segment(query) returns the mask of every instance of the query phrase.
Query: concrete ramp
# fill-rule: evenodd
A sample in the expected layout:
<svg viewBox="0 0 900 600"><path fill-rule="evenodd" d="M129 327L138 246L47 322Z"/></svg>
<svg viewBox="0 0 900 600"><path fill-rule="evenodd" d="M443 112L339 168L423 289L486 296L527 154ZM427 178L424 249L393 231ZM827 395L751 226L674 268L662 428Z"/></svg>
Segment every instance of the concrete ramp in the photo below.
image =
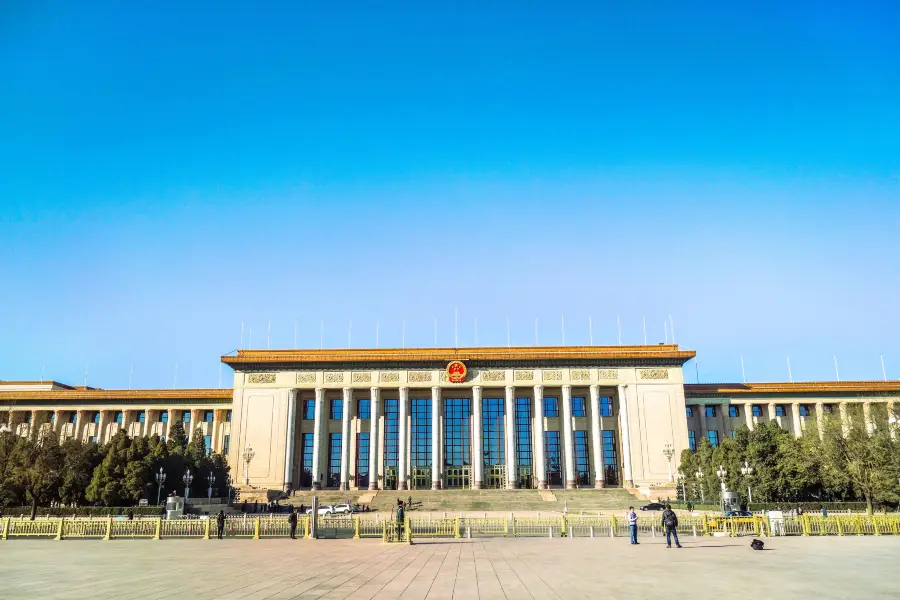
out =
<svg viewBox="0 0 900 600"><path fill-rule="evenodd" d="M557 498L551 490L539 490L542 500L548 502L556 502Z"/></svg>

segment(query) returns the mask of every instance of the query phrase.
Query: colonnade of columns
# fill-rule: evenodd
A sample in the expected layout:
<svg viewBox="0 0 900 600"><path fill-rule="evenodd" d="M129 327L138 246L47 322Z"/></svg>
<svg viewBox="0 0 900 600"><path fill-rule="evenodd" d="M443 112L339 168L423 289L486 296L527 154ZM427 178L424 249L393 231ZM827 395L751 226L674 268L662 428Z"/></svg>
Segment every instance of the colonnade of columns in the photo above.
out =
<svg viewBox="0 0 900 600"><path fill-rule="evenodd" d="M473 487L477 489L484 484L484 442L482 435L484 387L476 385L470 388L453 390L453 397L471 396L470 440ZM369 478L368 489L377 490L384 469L378 450L383 446L385 431L379 424L383 415L383 398L386 388L371 387L369 391L370 417L368 458ZM397 397L399 422L398 437L397 490L406 490L411 476L409 463L411 435L409 414L410 387L389 388ZM532 432L532 468L536 476L538 489L547 489L544 426L544 386L539 384L529 388L533 393ZM322 489L324 456L323 445L330 451L326 435L326 388L315 388L312 448L312 490ZM560 388L562 405L561 429L565 488L576 488L575 451L573 433L572 386L563 384ZM516 386L505 386L504 413L506 485L509 489L517 486ZM441 489L443 478L442 442L443 388L434 385L431 390L431 489ZM606 484L600 422L600 385L590 385L589 432L595 487L602 488ZM349 490L351 478L351 409L353 405L353 388L342 388L342 404L339 490ZM618 387L618 421L620 461L625 486L632 486L630 445L627 403L627 384ZM295 426L298 399L296 390L292 390L290 396L285 485L292 484L297 433Z"/></svg>

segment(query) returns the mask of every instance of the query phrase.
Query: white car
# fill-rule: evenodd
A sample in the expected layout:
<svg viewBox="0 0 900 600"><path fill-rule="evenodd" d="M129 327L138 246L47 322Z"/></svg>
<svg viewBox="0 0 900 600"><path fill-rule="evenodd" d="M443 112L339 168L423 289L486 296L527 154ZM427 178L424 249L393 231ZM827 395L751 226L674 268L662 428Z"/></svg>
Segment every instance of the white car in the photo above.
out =
<svg viewBox="0 0 900 600"><path fill-rule="evenodd" d="M326 516L330 515L334 513L334 507L330 506L320 506L318 509L318 516ZM312 508L308 508L306 511L307 516L312 514Z"/></svg>
<svg viewBox="0 0 900 600"><path fill-rule="evenodd" d="M348 504L333 505L333 514L352 514L352 507Z"/></svg>

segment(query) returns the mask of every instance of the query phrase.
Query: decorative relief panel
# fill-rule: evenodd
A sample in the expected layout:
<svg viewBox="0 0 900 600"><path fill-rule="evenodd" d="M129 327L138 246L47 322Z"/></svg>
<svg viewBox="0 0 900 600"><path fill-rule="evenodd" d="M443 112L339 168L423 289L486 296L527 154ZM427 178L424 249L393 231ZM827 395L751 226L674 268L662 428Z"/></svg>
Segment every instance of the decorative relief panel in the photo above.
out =
<svg viewBox="0 0 900 600"><path fill-rule="evenodd" d="M312 372L308 373L298 373L296 376L296 384L316 384L316 373Z"/></svg>
<svg viewBox="0 0 900 600"><path fill-rule="evenodd" d="M352 383L370 383L372 380L372 376L371 372L352 372L351 379Z"/></svg>
<svg viewBox="0 0 900 600"><path fill-rule="evenodd" d="M571 369L570 372L570 379L573 381L590 381L590 369Z"/></svg>
<svg viewBox="0 0 900 600"><path fill-rule="evenodd" d="M276 375L273 373L252 373L248 375L248 383L255 384L274 384L276 381Z"/></svg>
<svg viewBox="0 0 900 600"><path fill-rule="evenodd" d="M481 382L500 382L505 381L505 377L506 373L502 370L492 370L488 371L481 371Z"/></svg>
<svg viewBox="0 0 900 600"><path fill-rule="evenodd" d="M433 375L431 371L424 371L420 372L408 372L408 383L418 383L431 382Z"/></svg>
<svg viewBox="0 0 900 600"><path fill-rule="evenodd" d="M331 383L344 383L344 372L326 372L324 377L324 381L326 384Z"/></svg>
<svg viewBox="0 0 900 600"><path fill-rule="evenodd" d="M382 372L380 375L380 381L383 383L398 383L400 379L400 375L399 372Z"/></svg>
<svg viewBox="0 0 900 600"><path fill-rule="evenodd" d="M514 373L514 379L517 381L530 381L534 379L534 370L515 370Z"/></svg>
<svg viewBox="0 0 900 600"><path fill-rule="evenodd" d="M618 379L618 373L616 369L600 369L599 372L599 380L614 380Z"/></svg>
<svg viewBox="0 0 900 600"><path fill-rule="evenodd" d="M642 379L652 379L661 380L668 379L668 369L640 369L639 372L639 377Z"/></svg>
<svg viewBox="0 0 900 600"><path fill-rule="evenodd" d="M562 381L562 370L543 370L543 381Z"/></svg>
<svg viewBox="0 0 900 600"><path fill-rule="evenodd" d="M447 371L441 371L439 375L440 382L444 383L448 383L449 382L449 378L447 373L445 372Z"/></svg>

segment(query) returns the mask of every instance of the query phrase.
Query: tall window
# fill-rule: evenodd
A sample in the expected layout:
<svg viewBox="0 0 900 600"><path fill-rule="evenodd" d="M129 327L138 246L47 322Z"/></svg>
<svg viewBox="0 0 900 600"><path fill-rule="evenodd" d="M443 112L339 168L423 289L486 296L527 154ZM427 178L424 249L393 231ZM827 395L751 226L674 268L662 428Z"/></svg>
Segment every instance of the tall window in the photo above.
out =
<svg viewBox="0 0 900 600"><path fill-rule="evenodd" d="M146 412L144 411L139 411L137 421L140 423L145 423L146 419Z"/></svg>
<svg viewBox="0 0 900 600"><path fill-rule="evenodd" d="M168 416L168 411L161 411L159 415L159 422L164 423L168 423L168 419L169 415Z"/></svg>
<svg viewBox="0 0 900 600"><path fill-rule="evenodd" d="M449 398L444 400L444 439L445 443L444 462L446 466L471 466L470 426L471 408L471 400L467 398Z"/></svg>
<svg viewBox="0 0 900 600"><path fill-rule="evenodd" d="M370 436L369 432L360 432L357 434L356 449L357 454L356 459L356 483L359 489L367 489L370 481L369 474Z"/></svg>
<svg viewBox="0 0 900 600"><path fill-rule="evenodd" d="M784 405L776 405L776 417L782 417L786 416L785 414L785 410Z"/></svg>
<svg viewBox="0 0 900 600"><path fill-rule="evenodd" d="M303 411L302 416L303 420L309 420L311 421L315 419L315 399L307 399L303 401Z"/></svg>
<svg viewBox="0 0 900 600"><path fill-rule="evenodd" d="M77 412L72 411L74 412L70 412L69 417L69 423L76 424L77 422Z"/></svg>
<svg viewBox="0 0 900 600"><path fill-rule="evenodd" d="M359 399L357 402L357 417L360 419L364 419L368 420L371 419L371 406L370 399Z"/></svg>
<svg viewBox="0 0 900 600"><path fill-rule="evenodd" d="M411 467L431 467L432 463L431 448L432 431L431 412L431 398L414 398L410 400L411 406L411 442L410 449Z"/></svg>
<svg viewBox="0 0 900 600"><path fill-rule="evenodd" d="M691 430L688 433L689 449L692 451L696 451L696 440L695 431Z"/></svg>
<svg viewBox="0 0 900 600"><path fill-rule="evenodd" d="M716 416L716 407L713 405L708 405L710 406L705 406L705 416L709 418L717 417Z"/></svg>
<svg viewBox="0 0 900 600"><path fill-rule="evenodd" d="M554 397L545 397L543 401L544 407L544 417L559 417L559 407L558 398Z"/></svg>
<svg viewBox="0 0 900 600"><path fill-rule="evenodd" d="M226 434L223 439L223 453L227 456L229 452L230 446L230 435Z"/></svg>
<svg viewBox="0 0 900 600"><path fill-rule="evenodd" d="M808 417L810 413L808 405L802 404L800 405L799 406L799 416L804 417Z"/></svg>
<svg viewBox="0 0 900 600"><path fill-rule="evenodd" d="M226 413L226 419L225 417L226 422L231 422L232 418L232 410L227 410Z"/></svg>
<svg viewBox="0 0 900 600"><path fill-rule="evenodd" d="M712 430L707 433L708 440L713 448L717 448L719 444L719 440L718 431Z"/></svg>
<svg viewBox="0 0 900 600"><path fill-rule="evenodd" d="M521 470L527 468L529 474L533 464L532 427L532 420L531 399L526 397L524 398L516 398L515 407L516 466Z"/></svg>
<svg viewBox="0 0 900 600"><path fill-rule="evenodd" d="M585 398L583 397L572 397L571 399L572 417L585 417L586 413Z"/></svg>
<svg viewBox="0 0 900 600"><path fill-rule="evenodd" d="M548 485L562 485L561 470L560 431L545 431L545 457L546 479Z"/></svg>
<svg viewBox="0 0 900 600"><path fill-rule="evenodd" d="M303 433L301 443L301 462L300 485L303 487L312 487L313 458L313 452L314 440L313 433Z"/></svg>
<svg viewBox="0 0 900 600"><path fill-rule="evenodd" d="M339 420L343 419L343 401L340 399L332 399L330 402L330 419L335 420Z"/></svg>
<svg viewBox="0 0 900 600"><path fill-rule="evenodd" d="M603 464L605 481L606 485L618 485L619 481L618 476L618 464L616 438L616 432L613 430L602 430L602 444Z"/></svg>
<svg viewBox="0 0 900 600"><path fill-rule="evenodd" d="M600 416L605 417L609 417L614 416L613 411L613 399L610 397L600 397Z"/></svg>
<svg viewBox="0 0 900 600"><path fill-rule="evenodd" d="M115 422L119 424L123 424L123 415L122 411L117 411L115 414Z"/></svg>
<svg viewBox="0 0 900 600"><path fill-rule="evenodd" d="M204 422L209 423L213 423L214 419L214 411L210 410L208 410L204 412Z"/></svg>
<svg viewBox="0 0 900 600"><path fill-rule="evenodd" d="M326 486L330 487L338 487L340 483L341 459L342 433L331 433L329 436L329 456L327 478Z"/></svg>
<svg viewBox="0 0 900 600"><path fill-rule="evenodd" d="M575 471L576 480L579 485L590 485L590 471L588 447L588 438L586 430L574 430Z"/></svg>
<svg viewBox="0 0 900 600"><path fill-rule="evenodd" d="M762 407L759 405L754 404L753 406L752 404L752 416L755 417L762 417Z"/></svg>
<svg viewBox="0 0 900 600"><path fill-rule="evenodd" d="M189 410L184 410L183 413L182 417L183 423L190 423L191 421L191 415Z"/></svg>
<svg viewBox="0 0 900 600"><path fill-rule="evenodd" d="M205 454L209 455L212 450L212 435L204 435L203 438Z"/></svg>
<svg viewBox="0 0 900 600"><path fill-rule="evenodd" d="M739 417L739 408L736 406L729 406L729 417Z"/></svg>
<svg viewBox="0 0 900 600"><path fill-rule="evenodd" d="M493 465L505 465L504 410L504 398L483 398L482 403L482 413L483 423L482 427L483 451L483 460L486 467Z"/></svg>
<svg viewBox="0 0 900 600"><path fill-rule="evenodd" d="M826 414L832 414L834 411L834 406L830 404L824 404L823 407L823 413Z"/></svg>
<svg viewBox="0 0 900 600"><path fill-rule="evenodd" d="M385 489L392 489L396 486L394 482L388 482L389 471L393 472L396 476L398 465L399 431L399 399L385 399L384 404L384 414L383 459L385 479Z"/></svg>
<svg viewBox="0 0 900 600"><path fill-rule="evenodd" d="M96 410L93 414L92 421L94 423L99 424L100 420L100 412Z"/></svg>
<svg viewBox="0 0 900 600"><path fill-rule="evenodd" d="M686 417L691 418L689 417L693 417L693 409L691 406L687 406L686 409Z"/></svg>

